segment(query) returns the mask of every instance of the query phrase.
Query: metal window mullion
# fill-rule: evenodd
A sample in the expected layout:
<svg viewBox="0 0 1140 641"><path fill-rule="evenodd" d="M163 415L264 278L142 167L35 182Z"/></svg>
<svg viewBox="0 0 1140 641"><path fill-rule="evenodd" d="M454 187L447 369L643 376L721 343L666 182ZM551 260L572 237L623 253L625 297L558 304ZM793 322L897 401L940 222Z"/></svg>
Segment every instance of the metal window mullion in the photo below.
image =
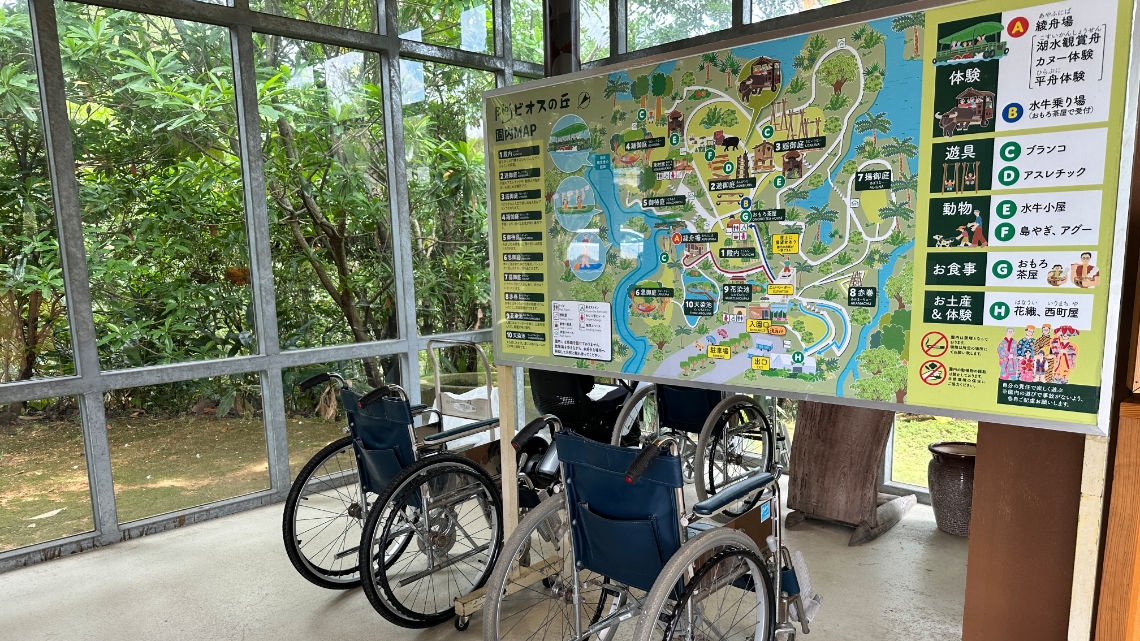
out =
<svg viewBox="0 0 1140 641"><path fill-rule="evenodd" d="M512 6L513 0L493 0L494 52L497 56L501 56L506 63L503 70L505 82L503 86L510 86L513 82L513 70L510 63L513 59L512 28Z"/></svg>
<svg viewBox="0 0 1140 641"><path fill-rule="evenodd" d="M248 248L250 261L256 337L259 354L268 357L269 366L260 371L263 416L271 489L282 496L289 490L290 476L283 387L280 368L273 357L280 352L275 295L275 289L258 106L254 45L251 26L239 25L230 28L231 60L233 66L239 147Z"/></svg>
<svg viewBox="0 0 1140 641"><path fill-rule="evenodd" d="M102 393L98 385L100 370L96 331L94 325L75 159L67 110L65 86L53 0L30 0L29 10L48 165L51 182L72 347L78 375L83 381L95 385L81 395L80 411L94 523L101 543L118 541L119 530Z"/></svg>
<svg viewBox="0 0 1140 641"><path fill-rule="evenodd" d="M408 184L402 112L402 96L400 76L399 48L404 41L389 36L389 47L381 54L384 137L388 183L389 213L394 252L392 257L400 338L410 343L418 338L418 330L413 261L411 249L410 202L407 188ZM410 349L400 354L402 378L401 382L414 404L420 401L419 351ZM388 0L385 4L384 20L388 34L396 33L398 16L396 0Z"/></svg>
<svg viewBox="0 0 1140 641"><path fill-rule="evenodd" d="M628 11L627 0L610 0L609 6L610 28L610 57L628 52L628 34L627 29Z"/></svg>
<svg viewBox="0 0 1140 641"><path fill-rule="evenodd" d="M732 27L735 28L751 22L751 18L752 0L731 0L732 6Z"/></svg>

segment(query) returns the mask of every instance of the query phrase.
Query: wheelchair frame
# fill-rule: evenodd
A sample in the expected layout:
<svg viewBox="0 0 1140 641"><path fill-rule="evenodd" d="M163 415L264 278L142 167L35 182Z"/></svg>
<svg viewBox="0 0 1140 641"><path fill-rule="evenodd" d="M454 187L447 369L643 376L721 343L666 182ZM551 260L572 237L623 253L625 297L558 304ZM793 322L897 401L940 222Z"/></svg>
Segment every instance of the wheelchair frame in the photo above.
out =
<svg viewBox="0 0 1140 641"><path fill-rule="evenodd" d="M493 544L482 578L489 573L502 542L502 491L495 483L499 475L490 475L478 464L468 459L444 454L450 442L485 431L493 435L500 422L490 416L492 383L490 366L486 355L477 343L434 339L428 344L435 371L436 406L411 405L403 388L393 384L381 386L358 398L340 375L332 372L318 374L300 383L301 392L332 379L340 384L341 400L346 404L355 398L356 408L345 407L350 424L343 429L351 434L327 446L310 461L294 483L283 516L283 532L287 550L294 565L305 578L322 587L347 589L361 582L361 577L371 576L372 568L363 564L372 562L373 530L367 526L379 520L387 502L395 497L397 486L423 476L436 464L465 465L471 467L473 477L485 476L492 485L491 512L496 515L491 523L493 535L490 543L437 567L430 546L428 574L453 566L485 551ZM301 550L295 521L302 500L320 492L319 488L306 491L311 481L324 482L333 489L355 483L359 491L356 506L346 506L341 516L358 519L362 526L359 546L335 551L333 561L356 554L358 558L355 575L338 581L322 574ZM387 432L393 451L402 447L410 448L412 461L399 467L380 479L388 481L381 487L368 487L374 480L366 479L370 466L356 429L364 417L383 423L401 423L403 418L383 413L379 416L365 414L364 410L381 399L395 403L392 408L400 414L399 407L406 407L406 438ZM474 347L484 367L487 398L465 410L441 386L436 348L457 347ZM318 479L315 473L320 466L313 467L322 456L327 460L344 453L350 442L357 467ZM386 618L404 627L422 627L422 623L400 615L390 601L374 593L376 585L366 585L366 592L375 609ZM415 490L420 501L419 509L425 514L447 510L449 506L465 500L470 495L433 497ZM399 531L391 540L381 542L385 570L406 548L414 533ZM417 438L415 418L423 418L423 426L440 430L421 439ZM444 430L444 417L481 420ZM406 537L391 561L387 557L387 545ZM533 490L535 484L523 473L521 482ZM424 577L414 575L404 578L404 583ZM425 420L434 413L435 421ZM492 438L487 446L497 442Z"/></svg>
<svg viewBox="0 0 1140 641"><path fill-rule="evenodd" d="M725 488L715 496L695 504L691 512L686 513L683 486L672 489L677 512L680 546L668 561L643 599L637 598L628 587L604 582L600 589L614 598L608 613L583 626L581 606L582 584L577 569L582 569L577 542L570 536L571 597L574 608L574 636L566 641L584 641L594 633L603 641L608 641L622 622L637 616L634 641L649 641L658 618L675 592L678 580L692 580L702 569L695 564L717 547L750 552L764 562L757 568L768 577L764 589L772 588L765 596L774 611L774 637L786 640L794 639L795 631L790 622L790 604L797 603L802 614L803 608L798 595L786 596L782 594L781 575L789 555L784 546L780 515L779 465L774 473L757 471ZM545 557L513 572L514 548L531 549L527 542L532 534L537 533L549 541L565 534L573 527L573 513L565 496L550 501L524 519L506 543L486 588L490 596L484 604L485 641L505 641L496 635L503 598L531 589L541 581L545 589L563 569L558 561ZM756 495L765 502L772 502L773 529L764 551L742 531L716 527L689 535L689 527L701 519L714 516L750 495ZM676 437L665 436L643 449L627 471L627 481L634 482L658 454L665 452L679 459L680 448ZM565 513L559 534L543 535L541 528L545 523L540 517L548 518L562 509ZM545 416L553 431L557 431L557 417ZM806 634L809 628L805 621L801 627ZM566 462L562 461L564 479Z"/></svg>
<svg viewBox="0 0 1140 641"><path fill-rule="evenodd" d="M662 424L661 400L655 401L653 409L658 431L648 436L643 432L640 440L641 444L651 443L654 438L664 435L674 436L679 442L684 471L686 465L692 469L692 474L686 474L686 482L695 482L698 500L703 500L716 494L715 488L711 487L705 477L709 445L714 436L723 415L734 410L751 407L764 423L765 459L762 471L770 471L779 466L786 467L787 457L787 434L782 425L776 419L776 397L769 397L771 401L767 408L750 396L739 394L722 394L719 401L710 408L708 415L698 432ZM616 422L611 437L611 445L620 445L625 438L624 430L635 424L644 412L644 403L651 395L656 398L660 389L665 386L658 384L643 384L630 396ZM756 470L750 470L742 476L723 480L724 485L728 485L749 475ZM669 386L703 391L685 386Z"/></svg>

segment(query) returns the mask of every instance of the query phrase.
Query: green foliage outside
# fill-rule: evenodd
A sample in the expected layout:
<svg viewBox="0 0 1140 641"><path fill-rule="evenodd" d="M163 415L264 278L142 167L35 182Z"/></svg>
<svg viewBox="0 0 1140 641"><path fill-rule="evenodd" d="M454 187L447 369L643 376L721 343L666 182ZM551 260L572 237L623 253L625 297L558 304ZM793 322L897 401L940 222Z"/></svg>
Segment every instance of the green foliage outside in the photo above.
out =
<svg viewBox="0 0 1140 641"><path fill-rule="evenodd" d="M101 367L113 369L252 354L258 351L249 262L229 33L224 28L62 2L56 9L74 144ZM255 70L280 343L286 349L393 338L397 335L391 211L379 55L255 33ZM404 131L417 314L422 334L486 327L489 303L484 172L480 94L494 85L492 74L438 64L404 61ZM22 3L0 5L0 206L0 298L5 310L0 326L0 382L72 373L69 334L26 9ZM111 414L144 406L175 415L204 398L217 406L238 384L222 377L178 387L175 398L159 398L141 388L107 398ZM383 358L356 363L371 385L397 377L394 363ZM24 407L0 409L0 417L9 423ZM255 391L246 398L248 410L260 402ZM297 6L281 3L281 12L288 16Z"/></svg>
<svg viewBox="0 0 1140 641"><path fill-rule="evenodd" d="M977 442L977 421L901 413L896 416L892 465L892 480L922 487L927 487L927 467L931 457L928 446L933 443L944 441L954 441Z"/></svg>

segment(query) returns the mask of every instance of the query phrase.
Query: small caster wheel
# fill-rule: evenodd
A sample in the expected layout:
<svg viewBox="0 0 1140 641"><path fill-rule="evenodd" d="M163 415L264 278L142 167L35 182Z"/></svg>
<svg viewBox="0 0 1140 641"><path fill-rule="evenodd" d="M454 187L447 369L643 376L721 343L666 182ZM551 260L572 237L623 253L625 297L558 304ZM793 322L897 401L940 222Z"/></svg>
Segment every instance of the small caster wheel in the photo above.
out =
<svg viewBox="0 0 1140 641"><path fill-rule="evenodd" d="M461 632L467 630L469 626L470 620L470 616L459 616L457 615L454 620L454 626L456 630Z"/></svg>

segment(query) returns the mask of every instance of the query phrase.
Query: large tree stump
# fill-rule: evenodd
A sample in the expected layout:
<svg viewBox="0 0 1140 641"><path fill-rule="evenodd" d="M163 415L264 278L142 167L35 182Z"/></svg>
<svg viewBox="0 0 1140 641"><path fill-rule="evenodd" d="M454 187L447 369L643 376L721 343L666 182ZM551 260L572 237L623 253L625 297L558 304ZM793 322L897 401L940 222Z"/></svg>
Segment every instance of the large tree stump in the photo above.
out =
<svg viewBox="0 0 1140 641"><path fill-rule="evenodd" d="M793 527L807 518L826 520L856 527L848 545L857 545L876 538L898 522L916 503L916 496L895 497L878 493L878 477L893 421L894 412L847 406L800 401L791 453L787 507L791 510L785 520L786 527Z"/></svg>

